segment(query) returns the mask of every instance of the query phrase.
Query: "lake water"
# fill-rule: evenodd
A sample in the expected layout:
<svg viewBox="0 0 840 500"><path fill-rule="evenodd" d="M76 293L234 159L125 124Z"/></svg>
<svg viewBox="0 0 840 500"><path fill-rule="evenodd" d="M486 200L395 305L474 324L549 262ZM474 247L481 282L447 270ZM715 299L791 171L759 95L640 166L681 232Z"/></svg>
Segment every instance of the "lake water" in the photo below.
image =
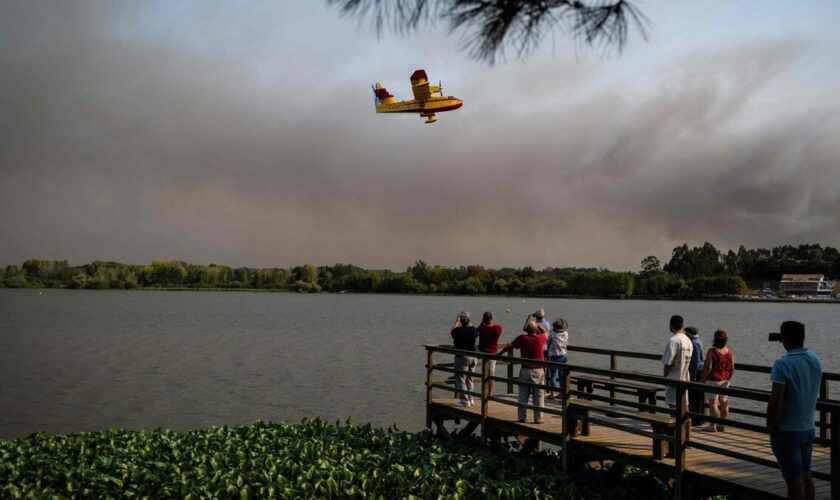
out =
<svg viewBox="0 0 840 500"><path fill-rule="evenodd" d="M826 371L840 372L840 306L830 304L642 301L364 295L305 295L286 293L41 290L0 290L0 438L17 438L33 432L65 433L114 427L187 429L247 423L260 419L297 421L305 417L323 416L331 421L348 419L415 431L424 427L424 343L449 343L449 328L457 312L465 308L476 318L491 309L505 329L502 342L512 341L528 312L544 306L550 318L561 316L569 321L571 343L585 346L660 353L668 334L669 315L679 313L700 330L706 347L715 328L727 330L737 361L768 365L783 352L780 344L766 342L767 333L789 318L806 323L806 344L821 356ZM766 376L742 374L734 381L739 385L767 388ZM622 362L620 368L661 373L657 362ZM608 366L608 360L572 353L573 361Z"/></svg>

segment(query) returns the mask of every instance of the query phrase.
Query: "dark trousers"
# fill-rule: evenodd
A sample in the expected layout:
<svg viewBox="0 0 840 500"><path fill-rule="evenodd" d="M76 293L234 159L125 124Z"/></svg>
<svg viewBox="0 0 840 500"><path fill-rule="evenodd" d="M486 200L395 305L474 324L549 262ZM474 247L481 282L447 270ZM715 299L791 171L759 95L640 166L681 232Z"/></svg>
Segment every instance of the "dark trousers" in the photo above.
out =
<svg viewBox="0 0 840 500"><path fill-rule="evenodd" d="M698 413L704 413L704 391L690 390L688 392L688 402L690 411ZM696 417L692 417L691 420L692 426L697 426L702 425L703 419ZM697 381L697 378L692 378L693 383Z"/></svg>

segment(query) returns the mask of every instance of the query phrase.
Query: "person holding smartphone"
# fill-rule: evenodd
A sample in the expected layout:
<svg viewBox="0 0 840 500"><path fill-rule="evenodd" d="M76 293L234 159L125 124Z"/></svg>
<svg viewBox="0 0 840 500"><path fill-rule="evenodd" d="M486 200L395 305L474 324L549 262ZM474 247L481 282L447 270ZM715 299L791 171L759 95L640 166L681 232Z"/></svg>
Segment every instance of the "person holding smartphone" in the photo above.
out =
<svg viewBox="0 0 840 500"><path fill-rule="evenodd" d="M455 355L454 368L457 372L455 378L456 398L460 399L457 403L462 406L474 406L474 401L469 393L474 391L473 376L477 363L477 357L468 353ZM451 335L455 349L472 352L476 352L476 341L478 337L478 331L476 327L471 325L470 312L462 311L457 316L451 330Z"/></svg>
<svg viewBox="0 0 840 500"><path fill-rule="evenodd" d="M813 443L815 436L815 412L822 375L821 359L804 347L805 329L804 324L794 321L786 321L781 324L780 333L770 334L770 340L780 340L787 353L773 363L770 378L772 386L766 413L766 424L772 449L787 486L789 499L813 499L815 494L813 481L810 474Z"/></svg>
<svg viewBox="0 0 840 500"><path fill-rule="evenodd" d="M519 385L518 392L518 421L522 423L526 422L527 410L525 406L531 398L535 407L544 407L544 390L540 387L533 386L545 384L545 369L540 365L535 365L524 361L521 366L518 379L526 384ZM540 326L530 316L523 327L524 333L515 338L510 345L514 348L521 350L521 358L544 361L544 348L546 341L546 334L544 329ZM534 412L534 423L539 424L543 423L541 412L535 408Z"/></svg>
<svg viewBox="0 0 840 500"><path fill-rule="evenodd" d="M478 351L492 354L496 354L499 350L499 340L502 333L502 326L494 322L493 314L489 311L483 314L482 322L478 328L479 336L478 347ZM488 373L491 377L495 375L496 360L487 360ZM495 385L493 380L488 380L488 392L491 396Z"/></svg>

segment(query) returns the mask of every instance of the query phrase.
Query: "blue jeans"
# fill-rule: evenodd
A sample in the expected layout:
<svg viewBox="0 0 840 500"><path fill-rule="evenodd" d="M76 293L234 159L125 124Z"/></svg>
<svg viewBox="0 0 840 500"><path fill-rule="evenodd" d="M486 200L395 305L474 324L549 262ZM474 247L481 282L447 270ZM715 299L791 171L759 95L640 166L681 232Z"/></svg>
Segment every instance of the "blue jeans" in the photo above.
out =
<svg viewBox="0 0 840 500"><path fill-rule="evenodd" d="M558 383L559 373L560 369L552 367L550 370L550 376L549 385L553 387L559 387L559 381ZM553 356L549 356L549 361L554 362L567 363L567 355L555 355Z"/></svg>
<svg viewBox="0 0 840 500"><path fill-rule="evenodd" d="M797 480L802 479L803 474L810 473L813 443L816 432L812 429L808 431L775 431L770 434L771 447L779 465L783 477L787 480Z"/></svg>

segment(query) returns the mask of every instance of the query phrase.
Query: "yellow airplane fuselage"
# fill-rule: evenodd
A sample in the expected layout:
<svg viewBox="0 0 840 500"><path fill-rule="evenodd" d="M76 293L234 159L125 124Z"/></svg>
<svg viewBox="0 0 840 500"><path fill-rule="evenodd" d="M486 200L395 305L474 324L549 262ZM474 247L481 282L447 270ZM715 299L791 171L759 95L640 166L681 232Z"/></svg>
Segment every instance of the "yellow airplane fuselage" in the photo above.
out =
<svg viewBox="0 0 840 500"><path fill-rule="evenodd" d="M431 96L424 101L413 100L403 101L386 102L376 105L376 113L434 113L454 110L459 108L464 104L461 100L451 96Z"/></svg>

